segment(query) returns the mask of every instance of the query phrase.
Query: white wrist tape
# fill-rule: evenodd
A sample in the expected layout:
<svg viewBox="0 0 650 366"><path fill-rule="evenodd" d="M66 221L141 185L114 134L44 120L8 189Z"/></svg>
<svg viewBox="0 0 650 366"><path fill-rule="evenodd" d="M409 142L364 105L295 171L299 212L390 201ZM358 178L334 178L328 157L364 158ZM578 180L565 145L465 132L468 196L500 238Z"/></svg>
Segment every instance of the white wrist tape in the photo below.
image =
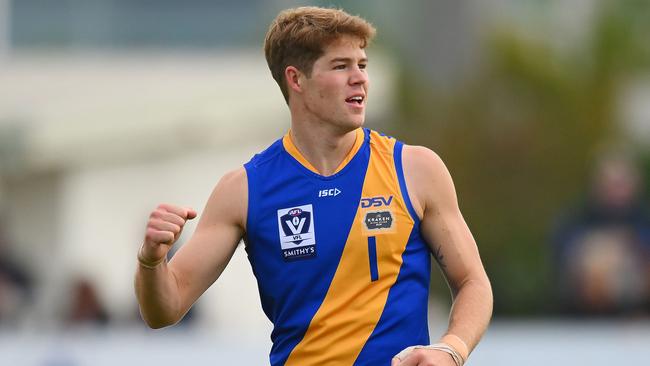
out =
<svg viewBox="0 0 650 366"><path fill-rule="evenodd" d="M428 349L440 351L444 352L450 355L454 361L457 366L464 366L465 361L462 357L454 348L449 345L445 343L437 343L430 345L420 345L412 346L408 347L400 352L395 357L403 361L413 350L418 349Z"/></svg>
<svg viewBox="0 0 650 366"><path fill-rule="evenodd" d="M154 269L159 265L166 260L166 255L162 258L155 262L148 262L143 258L142 253L142 248L141 246L138 252L137 259L139 263L139 265L145 268L150 270Z"/></svg>

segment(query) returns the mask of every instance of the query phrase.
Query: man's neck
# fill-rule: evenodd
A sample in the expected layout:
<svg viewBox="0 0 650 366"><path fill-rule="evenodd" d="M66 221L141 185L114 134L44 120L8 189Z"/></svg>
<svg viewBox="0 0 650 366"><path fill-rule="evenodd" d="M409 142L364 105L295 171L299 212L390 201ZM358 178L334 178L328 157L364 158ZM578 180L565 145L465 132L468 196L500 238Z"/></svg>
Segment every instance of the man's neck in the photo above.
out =
<svg viewBox="0 0 650 366"><path fill-rule="evenodd" d="M293 143L305 159L311 163L321 175L326 176L334 174L341 163L353 147L357 136L356 130L348 131L338 131L330 126L322 124L315 125L303 123L292 123L292 127L290 131L290 137Z"/></svg>

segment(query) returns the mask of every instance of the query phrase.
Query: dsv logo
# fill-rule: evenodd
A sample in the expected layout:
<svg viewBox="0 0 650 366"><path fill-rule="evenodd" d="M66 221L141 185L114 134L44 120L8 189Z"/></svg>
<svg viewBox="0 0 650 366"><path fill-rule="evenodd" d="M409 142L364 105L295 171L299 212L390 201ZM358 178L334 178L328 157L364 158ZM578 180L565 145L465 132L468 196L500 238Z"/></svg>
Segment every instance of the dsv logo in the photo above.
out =
<svg viewBox="0 0 650 366"><path fill-rule="evenodd" d="M379 196L368 198L362 198L361 201L361 208L377 207L388 206L391 204L393 197L392 195L387 198L383 196Z"/></svg>

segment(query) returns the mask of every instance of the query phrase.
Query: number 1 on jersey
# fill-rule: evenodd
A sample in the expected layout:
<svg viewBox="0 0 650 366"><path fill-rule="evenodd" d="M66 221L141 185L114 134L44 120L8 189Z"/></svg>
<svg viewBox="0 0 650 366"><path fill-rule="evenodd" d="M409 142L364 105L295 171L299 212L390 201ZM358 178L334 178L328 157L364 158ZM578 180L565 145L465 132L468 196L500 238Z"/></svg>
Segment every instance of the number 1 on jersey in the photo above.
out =
<svg viewBox="0 0 650 366"><path fill-rule="evenodd" d="M371 282L378 280L378 268L377 263L376 240L376 236L368 236L368 250L369 258L370 272Z"/></svg>

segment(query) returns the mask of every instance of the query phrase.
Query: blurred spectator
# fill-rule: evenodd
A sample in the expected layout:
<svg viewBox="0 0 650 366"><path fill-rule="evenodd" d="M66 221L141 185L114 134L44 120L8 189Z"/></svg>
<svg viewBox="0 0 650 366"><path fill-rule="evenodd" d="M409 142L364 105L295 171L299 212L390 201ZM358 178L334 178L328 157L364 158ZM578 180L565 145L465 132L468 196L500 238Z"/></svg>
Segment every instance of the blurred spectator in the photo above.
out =
<svg viewBox="0 0 650 366"><path fill-rule="evenodd" d="M27 270L22 267L13 259L9 250L9 245L0 222L0 327L15 326L19 324L27 310L27 305L31 304L32 288L32 282Z"/></svg>
<svg viewBox="0 0 650 366"><path fill-rule="evenodd" d="M563 313L578 316L649 315L650 296L650 217L642 195L642 179L638 169L630 157L624 154L607 154L597 162L593 173L591 187L586 202L562 219L556 229L553 240L555 272L557 279L555 284L559 297L559 304Z"/></svg>
<svg viewBox="0 0 650 366"><path fill-rule="evenodd" d="M110 319L106 310L100 301L94 286L88 280L80 279L73 284L70 308L66 318L66 324L73 326L103 326L107 325Z"/></svg>

